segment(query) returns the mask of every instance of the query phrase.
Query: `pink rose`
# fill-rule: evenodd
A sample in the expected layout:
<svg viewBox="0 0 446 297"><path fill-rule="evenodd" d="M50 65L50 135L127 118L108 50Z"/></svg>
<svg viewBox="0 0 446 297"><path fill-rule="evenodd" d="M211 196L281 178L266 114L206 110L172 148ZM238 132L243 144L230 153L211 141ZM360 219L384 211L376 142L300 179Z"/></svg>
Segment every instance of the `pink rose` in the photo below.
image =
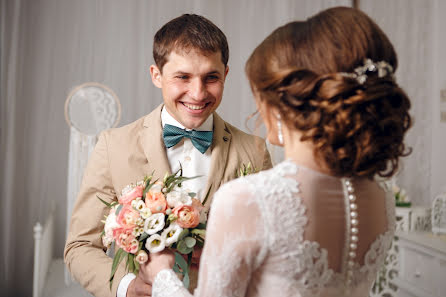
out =
<svg viewBox="0 0 446 297"><path fill-rule="evenodd" d="M185 205L181 205L173 209L173 214L177 217L177 221L176 221L180 227L185 228L192 228L196 227L199 223L200 216L199 211L196 207L192 206Z"/></svg>
<svg viewBox="0 0 446 297"><path fill-rule="evenodd" d="M150 191L146 193L146 200L145 198L146 205L150 210L153 213L165 213L165 212L167 208L167 202L165 197L163 193L161 192L154 192Z"/></svg>
<svg viewBox="0 0 446 297"><path fill-rule="evenodd" d="M139 197L142 197L143 193L143 187L141 186L136 186L134 189L124 195L119 198L119 203L125 205L130 205L133 200Z"/></svg>
<svg viewBox="0 0 446 297"><path fill-rule="evenodd" d="M121 226L125 228L132 228L136 226L136 222L140 216L139 212L132 207L128 205L125 205L120 211L116 219L116 222Z"/></svg>
<svg viewBox="0 0 446 297"><path fill-rule="evenodd" d="M139 244L138 239L137 241L135 237L133 234L133 228L117 228L113 230L113 236L115 239L116 243L118 247L123 249L125 252L134 254L138 250Z"/></svg>

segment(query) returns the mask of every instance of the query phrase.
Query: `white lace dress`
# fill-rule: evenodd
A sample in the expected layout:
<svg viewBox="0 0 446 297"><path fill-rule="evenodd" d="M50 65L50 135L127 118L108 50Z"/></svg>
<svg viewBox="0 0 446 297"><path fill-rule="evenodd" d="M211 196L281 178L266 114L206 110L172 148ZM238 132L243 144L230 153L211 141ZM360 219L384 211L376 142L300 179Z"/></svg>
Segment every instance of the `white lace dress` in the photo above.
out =
<svg viewBox="0 0 446 297"><path fill-rule="evenodd" d="M194 296L367 296L392 240L395 222L394 217L393 200L387 191L375 181L367 179L340 179L298 165L291 161L284 161L270 170L235 180L226 184L215 194L209 219L206 242L201 259L198 283ZM152 291L153 297L182 296L191 296L172 270L162 270L155 278Z"/></svg>

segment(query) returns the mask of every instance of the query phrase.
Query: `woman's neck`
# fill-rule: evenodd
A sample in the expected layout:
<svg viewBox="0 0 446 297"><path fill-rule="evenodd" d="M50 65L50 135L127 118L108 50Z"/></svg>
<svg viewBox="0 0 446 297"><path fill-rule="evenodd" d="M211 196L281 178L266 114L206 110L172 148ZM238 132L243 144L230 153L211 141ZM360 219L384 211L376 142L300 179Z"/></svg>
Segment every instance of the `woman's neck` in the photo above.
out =
<svg viewBox="0 0 446 297"><path fill-rule="evenodd" d="M321 161L317 160L314 154L314 145L309 141L300 141L302 134L300 131L292 130L285 128L283 130L285 158L292 160L298 164L311 169L328 174L330 174L330 171Z"/></svg>

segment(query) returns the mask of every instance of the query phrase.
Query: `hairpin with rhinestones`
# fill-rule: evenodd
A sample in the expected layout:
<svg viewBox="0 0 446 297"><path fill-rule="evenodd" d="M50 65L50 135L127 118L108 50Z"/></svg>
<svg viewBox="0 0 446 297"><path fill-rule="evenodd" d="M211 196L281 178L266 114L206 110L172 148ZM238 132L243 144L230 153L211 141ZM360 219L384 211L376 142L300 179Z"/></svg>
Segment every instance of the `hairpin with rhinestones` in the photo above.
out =
<svg viewBox="0 0 446 297"><path fill-rule="evenodd" d="M389 75L393 78L394 71L392 66L388 63L384 61L374 62L370 59L365 59L364 64L354 69L354 71L348 73L344 72L340 73L344 76L356 79L358 83L363 84L367 79L367 73L372 72L377 72L378 77L381 78Z"/></svg>

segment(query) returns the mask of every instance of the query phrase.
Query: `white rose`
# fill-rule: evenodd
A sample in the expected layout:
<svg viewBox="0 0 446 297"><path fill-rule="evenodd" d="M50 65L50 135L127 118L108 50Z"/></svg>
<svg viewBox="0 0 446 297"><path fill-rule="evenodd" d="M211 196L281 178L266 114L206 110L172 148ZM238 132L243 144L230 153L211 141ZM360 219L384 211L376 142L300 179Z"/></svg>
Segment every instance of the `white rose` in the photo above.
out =
<svg viewBox="0 0 446 297"><path fill-rule="evenodd" d="M144 230L147 234L151 235L163 229L165 225L164 218L164 214L162 213L155 213L157 214L153 214L148 218L146 220L144 226Z"/></svg>
<svg viewBox="0 0 446 297"><path fill-rule="evenodd" d="M177 223L172 223L168 228L163 231L161 235L165 241L165 245L168 246L169 246L178 241L178 238L180 234L183 230Z"/></svg>
<svg viewBox="0 0 446 297"><path fill-rule="evenodd" d="M113 229L120 227L116 220L116 209L114 208L113 207L110 211L110 212L106 219L104 229L105 233L112 233L113 231Z"/></svg>
<svg viewBox="0 0 446 297"><path fill-rule="evenodd" d="M113 230L118 227L120 227L116 220L116 216L115 214L116 208L112 208L109 214L106 219L104 229L104 234L102 238L103 245L109 248L114 240L113 234Z"/></svg>
<svg viewBox="0 0 446 297"><path fill-rule="evenodd" d="M154 234L148 238L145 245L146 249L151 253L156 253L164 250L165 246L165 241L163 237L158 234Z"/></svg>
<svg viewBox="0 0 446 297"><path fill-rule="evenodd" d="M102 237L102 242L105 247L107 247L107 249L111 247L111 245L113 242L114 241L113 234L112 232L106 232Z"/></svg>
<svg viewBox="0 0 446 297"><path fill-rule="evenodd" d="M192 199L188 194L187 192L183 191L174 190L166 194L166 200L170 208L174 208L181 205L192 205Z"/></svg>

